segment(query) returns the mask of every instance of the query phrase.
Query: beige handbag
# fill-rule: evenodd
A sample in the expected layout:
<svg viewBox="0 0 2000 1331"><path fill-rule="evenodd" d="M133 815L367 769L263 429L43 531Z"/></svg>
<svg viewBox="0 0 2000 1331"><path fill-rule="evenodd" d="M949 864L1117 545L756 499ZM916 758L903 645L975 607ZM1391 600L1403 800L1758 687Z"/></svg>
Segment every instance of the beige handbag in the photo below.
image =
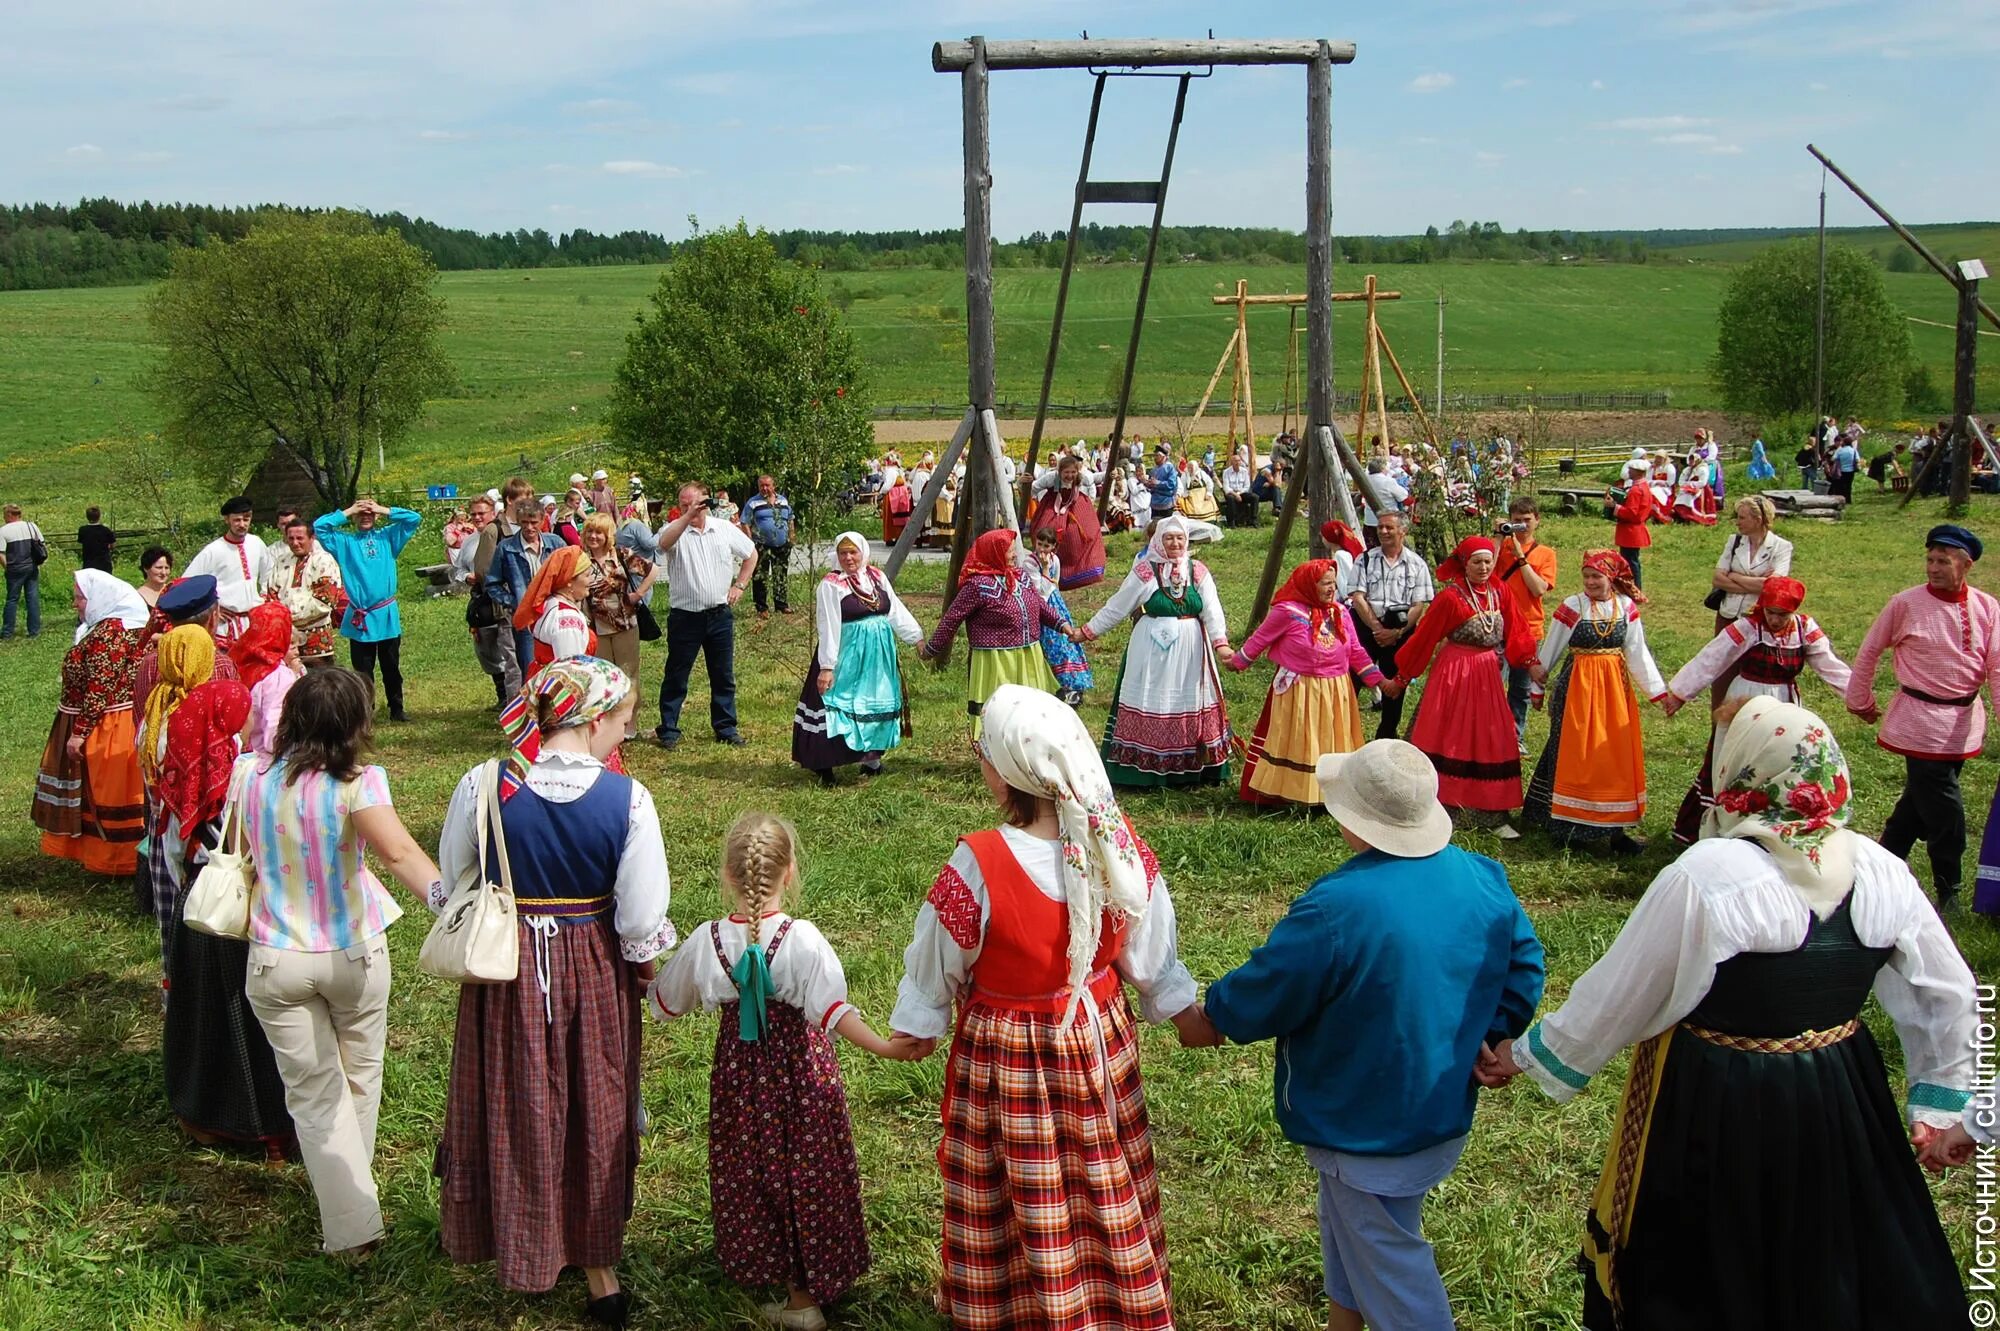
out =
<svg viewBox="0 0 2000 1331"><path fill-rule="evenodd" d="M227 803L217 842L192 884L182 910L182 920L191 930L216 937L242 940L248 937L251 895L256 885L255 861L244 842L241 790L233 790Z"/></svg>
<svg viewBox="0 0 2000 1331"><path fill-rule="evenodd" d="M455 884L448 901L425 939L418 960L419 968L430 975L463 983L509 983L517 978L519 961L518 919L506 844L499 817L498 763L489 763L481 770L476 822L479 848L476 876ZM489 836L497 850L500 871L497 885L487 875L487 849Z"/></svg>

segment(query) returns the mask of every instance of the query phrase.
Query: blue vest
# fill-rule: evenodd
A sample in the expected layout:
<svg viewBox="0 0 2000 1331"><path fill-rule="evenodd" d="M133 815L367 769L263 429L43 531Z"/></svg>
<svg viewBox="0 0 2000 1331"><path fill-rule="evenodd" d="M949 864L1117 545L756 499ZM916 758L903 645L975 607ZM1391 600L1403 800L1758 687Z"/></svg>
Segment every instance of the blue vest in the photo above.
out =
<svg viewBox="0 0 2000 1331"><path fill-rule="evenodd" d="M551 916L573 924L611 913L615 903L614 888L628 830L631 778L604 770L584 795L566 805L547 801L525 786L503 805L501 817L518 911L522 917ZM489 871L497 876L497 850L491 845L489 832Z"/></svg>

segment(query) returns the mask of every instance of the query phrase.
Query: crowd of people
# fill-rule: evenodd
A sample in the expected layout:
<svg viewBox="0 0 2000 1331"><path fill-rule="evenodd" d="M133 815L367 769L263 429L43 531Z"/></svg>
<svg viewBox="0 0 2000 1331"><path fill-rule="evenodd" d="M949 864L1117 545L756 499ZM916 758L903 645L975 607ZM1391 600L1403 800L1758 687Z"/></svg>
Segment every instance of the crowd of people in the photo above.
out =
<svg viewBox="0 0 2000 1331"><path fill-rule="evenodd" d="M1464 1151L1478 1093L1520 1076L1565 1101L1625 1047L1636 1052L1586 1234L1586 1326L1959 1326L1966 1300L1918 1166L1959 1163L1994 1115L1973 1093L1973 980L1940 920L1962 889L1968 836L1959 775L1987 739L1986 694L2000 700L2000 601L1968 583L1982 539L1952 523L1925 534L1925 581L1890 600L1847 664L1811 616L1768 499L1742 496L1712 577L1715 637L1669 677L1648 646L1636 550L1585 550L1574 595L1501 449L1464 464L1510 484L1492 534L1466 537L1434 569L1409 543L1410 468L1373 458L1383 510L1322 529L1332 556L1296 566L1239 648L1196 540L1221 531L1180 506L1192 489L1219 492L1216 515L1237 522L1249 456L1185 468L1163 449L1144 489L1144 542L1128 570L1113 570L1093 501L1106 472L1070 452L1033 483L1025 528L978 535L954 593L927 634L855 530L842 533L812 595L813 647L792 719L792 759L830 786L846 766L873 778L914 726L899 648L941 665L963 631L968 728L1000 826L964 831L917 912L886 1034L850 1003L840 956L798 910L798 834L774 814L744 814L719 854L730 914L677 932L658 811L620 754L638 735L640 643L666 639L654 741L676 748L695 661L706 662L713 738L744 746L733 677L737 602L783 615L797 518L769 476L740 508L692 482L658 526L638 484L621 505L601 472L555 500L519 477L472 501L451 536L473 657L491 679L508 754L463 774L434 859L406 831L370 746L379 693L390 723L406 721L396 561L422 520L366 497L314 521L283 512L267 548L242 497L221 506L226 532L179 568L168 550L144 550L137 585L92 566L75 574L77 626L32 805L44 852L132 882L161 929L167 1102L191 1136L303 1159L329 1254L364 1261L385 1235L372 1166L391 981L385 935L411 902L437 912L486 883L512 894L519 970L511 981L463 986L436 1163L444 1252L530 1293L581 1267L593 1320L623 1326L633 1307L618 1279L642 1133L642 1022L718 1010L709 1165L717 1258L778 1326L813 1329L872 1260L835 1036L879 1058L922 1060L946 1042L941 1306L956 1327L1171 1327L1170 1281L1136 1025L1171 1021L1187 1046L1279 1040L1277 1118L1316 1172L1330 1327L1451 1325L1420 1207ZM1300 895L1254 955L1202 991L1180 957L1172 891L1116 792L1227 783L1246 804L1326 809L1355 855ZM1499 863L1450 845L1454 827L1527 824L1576 849L1634 853L1648 798L1642 704L1671 715L1710 692L1709 748L1674 826L1687 848L1655 880L1604 957L1540 1020L1543 950ZM1876 842L1846 829L1854 792L1842 753L1797 688L1807 665L1907 764L1904 791ZM1637 495L1714 520L1722 477L1704 437L1679 471L1636 456L1618 505L1621 540ZM241 852L256 868L246 934L231 938L189 924L188 897L206 867ZM1904 1041L1912 1157L1860 1004L1874 992ZM1097 683L1089 652L1126 630L1102 736L1091 739L1076 708ZM1269 661L1273 673L1252 734L1231 727L1221 676ZM1972 905L2000 916L2000 816L1989 816ZM1084 621L1062 595L1118 574L1117 589ZM1550 737L1524 783L1526 716L1545 705ZM1905 863L1917 840L1927 845L1935 908ZM1898 688L1885 710L1873 692L1886 653ZM1865 1253L1875 1278L1836 1278ZM1405 742L1403 695L1423 682Z"/></svg>

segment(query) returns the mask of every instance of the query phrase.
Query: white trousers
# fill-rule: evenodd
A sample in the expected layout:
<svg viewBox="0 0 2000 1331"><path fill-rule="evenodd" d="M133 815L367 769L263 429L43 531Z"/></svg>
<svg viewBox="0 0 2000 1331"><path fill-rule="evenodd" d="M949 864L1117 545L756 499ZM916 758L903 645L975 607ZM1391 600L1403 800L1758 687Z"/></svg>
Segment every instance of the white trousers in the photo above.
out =
<svg viewBox="0 0 2000 1331"><path fill-rule="evenodd" d="M252 944L245 995L268 1037L286 1088L286 1101L320 1210L325 1251L338 1252L382 1238L384 1227L372 1166L382 1074L391 969L384 935L339 952L308 953Z"/></svg>

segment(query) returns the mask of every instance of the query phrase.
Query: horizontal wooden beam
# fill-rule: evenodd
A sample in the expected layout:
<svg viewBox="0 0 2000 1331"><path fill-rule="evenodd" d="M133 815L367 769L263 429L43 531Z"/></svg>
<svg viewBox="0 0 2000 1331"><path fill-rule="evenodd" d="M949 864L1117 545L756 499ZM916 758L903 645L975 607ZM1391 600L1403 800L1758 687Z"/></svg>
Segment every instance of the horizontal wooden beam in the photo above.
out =
<svg viewBox="0 0 2000 1331"><path fill-rule="evenodd" d="M1139 204L1156 205L1160 195L1160 183L1155 181L1091 181L1083 184L1081 196L1085 204Z"/></svg>
<svg viewBox="0 0 2000 1331"><path fill-rule="evenodd" d="M1170 39L1088 40L1022 40L985 42L986 64L989 70L1019 69L1192 67L1210 65L1308 65L1324 53L1333 64L1348 64L1356 58L1354 42L1319 39L1227 40L1177 40ZM932 62L935 72L962 72L973 63L973 40L937 42L933 47Z"/></svg>
<svg viewBox="0 0 2000 1331"><path fill-rule="evenodd" d="M1250 306L1285 306L1305 304L1310 298L1305 294L1255 295L1243 297L1241 303ZM1334 292L1330 298L1336 302L1358 302L1368 299L1366 292ZM1211 302L1216 305L1235 305L1239 303L1235 295L1211 295ZM1400 299L1402 294L1398 291L1378 291L1373 294L1376 301L1388 301Z"/></svg>

